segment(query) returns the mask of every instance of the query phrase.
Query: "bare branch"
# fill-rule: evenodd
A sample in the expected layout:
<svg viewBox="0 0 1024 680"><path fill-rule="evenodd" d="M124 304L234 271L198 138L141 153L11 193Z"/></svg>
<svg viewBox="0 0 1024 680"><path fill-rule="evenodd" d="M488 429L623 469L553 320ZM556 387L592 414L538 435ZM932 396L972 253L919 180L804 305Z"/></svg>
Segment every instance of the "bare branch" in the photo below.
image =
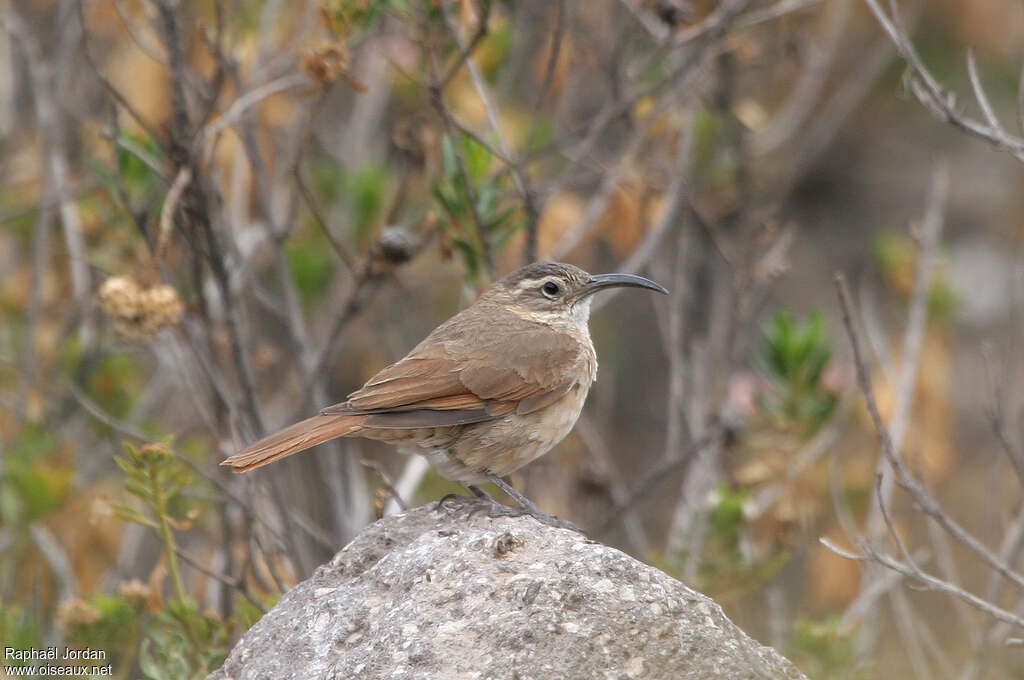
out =
<svg viewBox="0 0 1024 680"><path fill-rule="evenodd" d="M322 231L341 260L350 272L355 271L356 264L354 259L347 249L335 236L327 224L311 193L303 180L299 167L296 165L293 170L295 181L300 193Z"/></svg>
<svg viewBox="0 0 1024 680"><path fill-rule="evenodd" d="M954 584L935 577L925 571L915 568L887 555L871 551L862 545L862 553L856 553L842 549L825 537L820 537L819 542L837 555L856 561L875 562L906 577L913 578L930 589L955 596L998 620L1024 629L1024 618L994 605Z"/></svg>
<svg viewBox="0 0 1024 680"><path fill-rule="evenodd" d="M488 35L488 24L492 3L486 0L478 5L482 8L478 22L477 30L467 44L460 46L460 51L455 61L441 77L437 79L434 85L439 91L444 90L482 41Z"/></svg>
<svg viewBox="0 0 1024 680"><path fill-rule="evenodd" d="M1004 133L1001 126L983 123L967 116L955 108L955 97L939 83L923 63L914 46L904 31L898 14L893 5L891 17L882 9L877 0L865 0L877 20L911 70L910 86L917 99L939 119L950 124L971 135L989 142L1024 162L1024 140ZM984 94L976 84L977 78L971 77L976 96L981 92L979 104L984 111L988 101L983 102Z"/></svg>
<svg viewBox="0 0 1024 680"><path fill-rule="evenodd" d="M1019 587L1024 587L1024 576L1016 572L1002 559L956 522L910 472L894 448L890 434L881 417L871 385L871 379L863 359L859 337L852 323L850 297L844 277L837 273L835 279L841 304L843 321L852 345L857 378L875 429L882 442L882 451L896 475L897 482L907 491L925 514L933 519L957 540L977 555L994 570Z"/></svg>
<svg viewBox="0 0 1024 680"><path fill-rule="evenodd" d="M52 188L59 209L68 255L68 266L71 277L74 298L79 309L85 306L91 293L89 270L82 227L82 221L70 187L70 172L67 148L60 122L51 64L43 58L37 43L15 7L11 5L3 15L3 22L6 29L22 48L30 74L34 108L39 125L45 138L45 159L49 184Z"/></svg>
<svg viewBox="0 0 1024 680"><path fill-rule="evenodd" d="M936 262L936 252L939 238L944 222L944 210L949 182L949 170L943 163L934 168L922 226L920 253L918 257L913 291L907 313L907 323L904 335L900 368L895 385L896 401L889 427L893 452L899 452L909 421L926 325L928 306ZM891 503L892 487L892 478L885 475L886 455L879 458L875 473L883 476L882 481L878 488L881 495L872 503L867 531L869 537L877 536L881 527L880 511L883 504Z"/></svg>

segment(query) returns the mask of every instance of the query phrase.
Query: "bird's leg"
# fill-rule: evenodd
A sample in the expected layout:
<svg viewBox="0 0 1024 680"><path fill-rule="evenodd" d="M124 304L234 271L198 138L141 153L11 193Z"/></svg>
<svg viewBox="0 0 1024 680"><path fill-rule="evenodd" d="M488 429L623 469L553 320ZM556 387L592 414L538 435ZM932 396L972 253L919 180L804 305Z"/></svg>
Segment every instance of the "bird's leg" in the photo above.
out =
<svg viewBox="0 0 1024 680"><path fill-rule="evenodd" d="M544 524L558 528L565 528L581 533L585 533L573 523L558 518L542 511L528 498L500 477L488 471L482 471L488 480L497 486L516 503L520 510L520 514L529 515Z"/></svg>
<svg viewBox="0 0 1024 680"><path fill-rule="evenodd" d="M485 491L478 486L471 484L467 484L466 486L469 491L475 496L479 499L489 501L493 503L497 503L497 501Z"/></svg>

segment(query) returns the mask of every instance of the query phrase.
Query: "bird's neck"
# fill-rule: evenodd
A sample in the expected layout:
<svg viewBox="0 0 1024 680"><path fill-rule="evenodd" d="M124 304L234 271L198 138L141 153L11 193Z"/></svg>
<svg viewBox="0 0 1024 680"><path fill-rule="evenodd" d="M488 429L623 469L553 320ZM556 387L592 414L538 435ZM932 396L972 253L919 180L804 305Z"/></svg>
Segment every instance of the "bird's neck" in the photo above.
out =
<svg viewBox="0 0 1024 680"><path fill-rule="evenodd" d="M513 307L511 311L522 319L535 323L547 326L555 330L567 333L585 345L592 345L588 325L592 300L588 298L581 301L568 309L568 313L564 310L536 310Z"/></svg>

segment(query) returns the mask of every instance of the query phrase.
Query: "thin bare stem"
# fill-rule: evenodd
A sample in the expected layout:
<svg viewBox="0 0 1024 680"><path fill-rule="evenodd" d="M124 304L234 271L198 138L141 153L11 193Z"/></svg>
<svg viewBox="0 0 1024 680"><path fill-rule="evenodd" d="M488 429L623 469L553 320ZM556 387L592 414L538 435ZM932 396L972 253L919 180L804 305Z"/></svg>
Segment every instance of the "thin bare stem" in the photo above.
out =
<svg viewBox="0 0 1024 680"><path fill-rule="evenodd" d="M894 448L890 434L880 414L872 388L870 375L864 362L859 336L854 327L852 320L850 294L844 277L838 272L835 279L842 310L843 322L852 346L858 383L865 399L870 417L882 444L882 451L896 475L897 482L907 491L925 514L933 519L956 540L972 551L994 570L1019 587L1024 588L1024 576L1014 570L1002 559L956 522L910 472Z"/></svg>

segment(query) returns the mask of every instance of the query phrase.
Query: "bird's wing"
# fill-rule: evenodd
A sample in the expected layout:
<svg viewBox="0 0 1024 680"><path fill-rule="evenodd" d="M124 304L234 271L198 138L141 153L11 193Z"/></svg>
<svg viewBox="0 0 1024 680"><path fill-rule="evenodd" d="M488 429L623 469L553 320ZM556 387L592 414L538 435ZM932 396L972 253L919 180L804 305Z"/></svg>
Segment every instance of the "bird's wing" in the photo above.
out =
<svg viewBox="0 0 1024 680"><path fill-rule="evenodd" d="M363 425L373 427L427 427L485 421L514 412L521 414L533 412L555 402L567 393L577 381L579 372L573 368L588 361L587 348L577 341L546 326L517 318L505 318L468 333L463 325L450 321L440 327L404 358L379 372L344 402L322 410L325 415L352 413L371 414Z"/></svg>

